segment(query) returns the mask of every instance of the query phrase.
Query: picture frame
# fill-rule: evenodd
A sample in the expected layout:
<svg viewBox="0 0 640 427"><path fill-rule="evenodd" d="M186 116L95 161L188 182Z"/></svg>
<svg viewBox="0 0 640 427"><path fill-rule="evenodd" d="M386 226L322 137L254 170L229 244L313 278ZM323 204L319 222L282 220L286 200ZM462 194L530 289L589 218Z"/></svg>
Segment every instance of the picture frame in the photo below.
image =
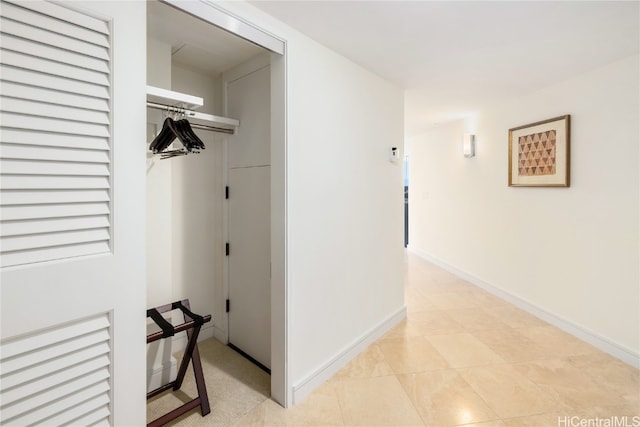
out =
<svg viewBox="0 0 640 427"><path fill-rule="evenodd" d="M565 115L509 129L509 145L508 186L513 187L570 187L570 115Z"/></svg>

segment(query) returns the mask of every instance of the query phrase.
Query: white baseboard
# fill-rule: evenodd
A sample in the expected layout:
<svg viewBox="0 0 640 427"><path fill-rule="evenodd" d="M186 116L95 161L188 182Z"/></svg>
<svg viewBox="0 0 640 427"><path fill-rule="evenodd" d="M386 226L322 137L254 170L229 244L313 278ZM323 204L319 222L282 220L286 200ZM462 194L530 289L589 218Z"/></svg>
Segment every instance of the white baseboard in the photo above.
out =
<svg viewBox="0 0 640 427"><path fill-rule="evenodd" d="M169 360L165 361L165 363L155 366L147 371L147 392L155 390L165 384L167 384L175 379L177 375L177 362L174 356L170 356Z"/></svg>
<svg viewBox="0 0 640 427"><path fill-rule="evenodd" d="M406 317L406 305L402 308L352 342L348 347L344 349L323 366L318 369L298 384L293 387L293 404L299 403L314 390L340 370L344 365L363 351L374 342Z"/></svg>
<svg viewBox="0 0 640 427"><path fill-rule="evenodd" d="M186 347L188 341L186 333L181 333L177 336L173 337L171 349L173 354L179 351L183 351ZM205 324L201 329L198 338L198 342L211 338L215 337L215 333L214 331L215 327L211 324Z"/></svg>
<svg viewBox="0 0 640 427"><path fill-rule="evenodd" d="M167 351L173 353L164 362L155 364L153 367L148 367L147 374L147 391L154 390L167 383L174 380L177 374L177 362L173 354L185 350L187 343L187 339L186 334L180 333L179 335L172 338L170 347L166 347ZM198 342L217 336L214 325L207 325L202 327L198 336ZM166 357L162 354L165 349L165 347L159 347L155 350L161 354L155 358L160 361Z"/></svg>
<svg viewBox="0 0 640 427"><path fill-rule="evenodd" d="M463 279L512 304L528 313L541 319L613 356L626 363L640 369L640 354L586 328L545 309L520 297L458 269L439 259L421 250L414 248L409 245L406 250L423 259L436 265Z"/></svg>
<svg viewBox="0 0 640 427"><path fill-rule="evenodd" d="M220 328L215 325L213 325L213 337L224 344L228 344L228 335L226 331Z"/></svg>

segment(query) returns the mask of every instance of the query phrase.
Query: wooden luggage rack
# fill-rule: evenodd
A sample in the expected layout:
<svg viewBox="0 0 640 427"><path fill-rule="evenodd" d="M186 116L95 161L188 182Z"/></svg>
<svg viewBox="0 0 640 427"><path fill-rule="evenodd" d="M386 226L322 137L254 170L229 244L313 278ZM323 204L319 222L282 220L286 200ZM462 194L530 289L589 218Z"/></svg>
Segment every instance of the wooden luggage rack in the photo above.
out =
<svg viewBox="0 0 640 427"><path fill-rule="evenodd" d="M150 427L160 427L193 409L200 406L202 417L210 413L210 407L203 374L202 367L197 345L197 339L202 325L211 320L211 315L201 316L191 312L188 298L180 301L147 310L147 314L162 330L147 335L147 344L165 338L170 337L179 332L186 331L188 342L175 380L147 393L147 400L171 388L175 391L180 389L190 361L192 362L197 389L198 397L154 420L146 425ZM184 323L174 326L162 316L162 314L177 309L181 310L184 318Z"/></svg>

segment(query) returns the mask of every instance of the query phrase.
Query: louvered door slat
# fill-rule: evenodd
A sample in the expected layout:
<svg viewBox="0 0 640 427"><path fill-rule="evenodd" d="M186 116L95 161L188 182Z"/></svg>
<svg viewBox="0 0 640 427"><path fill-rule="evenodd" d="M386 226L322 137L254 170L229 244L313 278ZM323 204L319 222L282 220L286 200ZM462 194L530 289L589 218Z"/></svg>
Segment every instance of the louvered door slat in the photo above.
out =
<svg viewBox="0 0 640 427"><path fill-rule="evenodd" d="M101 405L108 402L109 397L105 395L109 388L109 381L103 381L99 383L83 389L73 394L57 399L49 404L19 415L8 421L17 425L29 425L24 422L30 422L35 419L35 425L58 425L58 422L47 419L62 413L64 418L73 417L74 406L80 403L85 402L96 397L100 397Z"/></svg>
<svg viewBox="0 0 640 427"><path fill-rule="evenodd" d="M105 241L109 240L109 233L107 229L91 229L89 230L74 231L66 230L65 232L49 233L21 236L12 236L0 238L0 246L4 252L8 252L26 250L33 248L41 248L46 247L67 245L79 243Z"/></svg>
<svg viewBox="0 0 640 427"><path fill-rule="evenodd" d="M98 369L107 365L102 365L106 360L103 356L109 352L109 346L107 342L103 342L93 346L75 351L58 358L46 358L38 364L32 366L25 370L21 370L3 375L3 386L7 391L3 393L3 405L22 399L30 395L42 385L42 391L56 380L46 374L56 371L66 370L80 375L84 372L93 372L94 369L83 371L88 366L98 366ZM67 381L77 377L68 373L59 377Z"/></svg>
<svg viewBox="0 0 640 427"><path fill-rule="evenodd" d="M76 337L96 331L109 329L110 321L108 315L100 315L69 324L60 326L46 331L42 333L15 338L2 343L0 355L0 360L4 360L22 355L44 347L72 339Z"/></svg>
<svg viewBox="0 0 640 427"><path fill-rule="evenodd" d="M107 100L98 98L94 98L42 88L27 86L11 82L2 82L0 85L0 95L13 98L20 98L26 100L43 102L45 103L78 108L105 112L109 112L109 105Z"/></svg>
<svg viewBox="0 0 640 427"><path fill-rule="evenodd" d="M36 221L7 221L0 230L0 237L12 237L33 234L37 234L62 232L76 230L95 229L99 228L106 229L109 225L109 220L107 215L99 216L70 218L48 219Z"/></svg>
<svg viewBox="0 0 640 427"><path fill-rule="evenodd" d="M56 388L48 390L36 395L27 395L22 399L15 401L4 400L3 411L3 416L8 419L15 417L34 408L41 406L62 395L68 395L90 386L97 382L106 381L109 377L109 373L108 369L103 369L75 379L63 384Z"/></svg>
<svg viewBox="0 0 640 427"><path fill-rule="evenodd" d="M31 220L31 219L52 218L77 217L96 215L105 215L109 213L108 203L75 203L71 204L52 204L43 209L37 206L13 206L1 207L0 214L4 221Z"/></svg>
<svg viewBox="0 0 640 427"><path fill-rule="evenodd" d="M59 147L76 148L90 150L103 150L108 155L109 145L108 138L102 137L94 137L83 135L59 134L44 134L36 130L22 129L14 129L6 128L1 130L1 134L2 142L16 144L33 145L39 147Z"/></svg>
<svg viewBox="0 0 640 427"><path fill-rule="evenodd" d="M2 359L2 366L0 366L0 375L5 375L43 362L49 360L57 358L65 354L69 354L100 343L107 343L110 339L108 329L102 328L90 332L80 331L78 336L73 338L60 341L38 348L24 351L19 357L14 357Z"/></svg>
<svg viewBox="0 0 640 427"><path fill-rule="evenodd" d="M107 74L63 63L48 59L36 57L31 55L25 55L18 52L3 49L0 53L3 59L3 63L10 66L30 69L30 70L76 80L92 83L103 86L108 86L109 82Z"/></svg>
<svg viewBox="0 0 640 427"><path fill-rule="evenodd" d="M17 160L8 159L6 160L0 160L0 169L4 174L41 175L63 175L98 176L109 176L109 164L90 163L47 161Z"/></svg>
<svg viewBox="0 0 640 427"><path fill-rule="evenodd" d="M109 48L86 42L82 40L46 30L36 26L28 25L2 17L0 23L3 32L9 34L62 49L67 49L103 60L109 60Z"/></svg>
<svg viewBox="0 0 640 427"><path fill-rule="evenodd" d="M104 367L109 365L109 358L105 356L101 356L92 358L76 364L71 364L63 358L58 364L55 360L48 360L44 363L48 365L49 370L40 369L23 371L21 375L3 375L2 384L3 390L9 390L13 387L22 387L24 396L34 393L38 393L49 388L61 383ZM54 372L50 369L52 365L56 368ZM2 404L4 405L4 399Z"/></svg>
<svg viewBox="0 0 640 427"><path fill-rule="evenodd" d="M96 177L90 176L82 177L66 176L46 177L27 175L28 176L10 175L2 175L0 178L0 187L4 189L94 189L109 188L109 179L106 177Z"/></svg>
<svg viewBox="0 0 640 427"><path fill-rule="evenodd" d="M68 133L90 136L101 137L109 137L109 126L101 123L74 122L47 117L36 117L23 114L8 112L4 112L0 121L0 126L5 127L27 129L43 132Z"/></svg>
<svg viewBox="0 0 640 427"><path fill-rule="evenodd" d="M106 426L111 426L104 414L104 410L109 400L103 393L97 396L71 408L67 411L50 418L43 421L43 424L51 425L90 426L102 420Z"/></svg>
<svg viewBox="0 0 640 427"><path fill-rule="evenodd" d="M58 260L83 256L89 254L96 254L110 252L109 242L104 241L102 242L95 242L72 245L43 248L33 248L28 251L8 252L3 254L0 258L0 267L5 267L52 260L53 259Z"/></svg>
<svg viewBox="0 0 640 427"><path fill-rule="evenodd" d="M108 63L103 60L50 46L15 37L7 34L3 34L2 47L4 49L16 52L32 52L36 57L41 58L103 73L109 73Z"/></svg>
<svg viewBox="0 0 640 427"><path fill-rule="evenodd" d="M26 159L33 160L75 162L100 163L110 163L108 152L104 150L93 150L65 148L51 148L39 146L31 146L4 144L0 144L0 158L7 159Z"/></svg>
<svg viewBox="0 0 640 427"><path fill-rule="evenodd" d="M109 41L108 34L98 32L65 20L43 13L24 7L24 2L15 4L7 3L3 5L3 16L19 22L27 22L31 25L44 29L48 31L77 39L82 40L105 47L109 47Z"/></svg>
<svg viewBox="0 0 640 427"><path fill-rule="evenodd" d="M68 381L88 374L102 368L109 366L109 358L105 355L82 362L70 367L62 365L65 370L57 370L50 374L42 376L38 378L26 380L9 376L2 381L3 387L2 397L3 395L2 405L4 406L6 402L12 402L31 395L39 394L48 389L63 384Z"/></svg>
<svg viewBox="0 0 640 427"><path fill-rule="evenodd" d="M22 114L29 116L37 116L46 117L52 119L59 119L71 121L105 124L109 123L109 113L80 108L57 105L54 108L51 104L23 99L15 98L0 97L0 109L3 111ZM67 126L71 126L75 127L75 124L67 123Z"/></svg>
<svg viewBox="0 0 640 427"><path fill-rule="evenodd" d="M82 405L79 409L92 411L80 417L63 424L70 425L87 426L91 427L100 426L110 427L109 416L110 414L107 406L105 405L100 406L96 404L101 400L95 398L95 403L92 404L88 403Z"/></svg>
<svg viewBox="0 0 640 427"><path fill-rule="evenodd" d="M101 420L109 416L109 391L111 387L111 322L108 314L100 314L95 316L55 327L36 333L14 338L0 343L0 365L2 369L0 376L0 424L10 426L41 425L62 425L66 421L88 417L95 417L94 413L99 412Z"/></svg>
<svg viewBox="0 0 640 427"><path fill-rule="evenodd" d="M3 206L37 204L73 203L92 202L107 202L110 200L108 190L50 190L16 191L6 190L8 191L0 191L0 201Z"/></svg>
<svg viewBox="0 0 640 427"><path fill-rule="evenodd" d="M59 91L105 99L109 99L110 94L108 88L104 86L78 81L71 81L62 77L35 72L27 69L3 65L0 68L0 76L3 81L9 81L37 87L48 88Z"/></svg>
<svg viewBox="0 0 640 427"><path fill-rule="evenodd" d="M109 26L107 22L93 17L49 2L31 1L28 2L11 0L4 0L4 3L12 4L23 8L38 12L51 17L107 35L109 35Z"/></svg>

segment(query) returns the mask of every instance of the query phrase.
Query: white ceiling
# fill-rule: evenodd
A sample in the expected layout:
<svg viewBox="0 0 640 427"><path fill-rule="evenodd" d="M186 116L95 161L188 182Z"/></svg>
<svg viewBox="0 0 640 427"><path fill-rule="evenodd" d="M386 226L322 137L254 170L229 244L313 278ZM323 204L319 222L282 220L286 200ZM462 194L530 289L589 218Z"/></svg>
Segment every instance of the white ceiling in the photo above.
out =
<svg viewBox="0 0 640 427"><path fill-rule="evenodd" d="M251 1L252 4L366 68L406 89L405 120L407 135L417 134L435 123L468 116L482 107L510 97L520 96L638 52L640 11L639 2L589 1L552 2L494 1Z"/></svg>
<svg viewBox="0 0 640 427"><path fill-rule="evenodd" d="M219 28L158 1L147 1L147 35L172 46L172 62L185 66L190 69L214 76L235 66L265 51L265 50Z"/></svg>

